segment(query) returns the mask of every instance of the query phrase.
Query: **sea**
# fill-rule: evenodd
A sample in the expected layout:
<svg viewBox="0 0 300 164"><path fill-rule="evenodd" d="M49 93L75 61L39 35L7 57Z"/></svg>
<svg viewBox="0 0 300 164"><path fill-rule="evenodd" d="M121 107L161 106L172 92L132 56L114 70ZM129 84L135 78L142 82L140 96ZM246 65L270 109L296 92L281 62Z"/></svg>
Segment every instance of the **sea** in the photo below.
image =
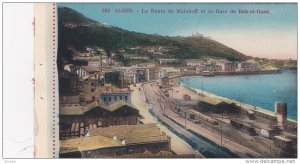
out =
<svg viewBox="0 0 300 164"><path fill-rule="evenodd" d="M187 86L193 88L206 91L214 94L220 96L235 100L244 103L263 108L270 111L275 111L275 102L287 102L287 111L288 118L292 119L297 121L297 70L282 70L282 73L270 74L241 75L221 75L209 77L198 76L184 77L178 78L177 82Z"/></svg>

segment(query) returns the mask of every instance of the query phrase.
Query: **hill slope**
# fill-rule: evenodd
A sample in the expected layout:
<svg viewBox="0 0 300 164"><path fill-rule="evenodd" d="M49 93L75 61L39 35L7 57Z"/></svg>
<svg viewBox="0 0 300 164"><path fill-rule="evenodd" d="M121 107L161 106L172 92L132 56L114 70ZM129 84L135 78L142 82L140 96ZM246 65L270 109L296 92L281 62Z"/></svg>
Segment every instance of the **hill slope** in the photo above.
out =
<svg viewBox="0 0 300 164"><path fill-rule="evenodd" d="M192 58L211 57L222 58L230 60L245 60L249 57L233 49L213 40L202 36L192 37L173 37L147 34L129 31L116 27L108 26L88 18L74 10L67 8L58 8L58 30L59 36L58 60L72 60L72 55L69 49L71 47L79 50L83 50L87 47L101 47L107 52L112 52L121 49L129 49L132 47L139 47L160 46L167 47L168 51L164 57L169 58L178 58L185 59Z"/></svg>

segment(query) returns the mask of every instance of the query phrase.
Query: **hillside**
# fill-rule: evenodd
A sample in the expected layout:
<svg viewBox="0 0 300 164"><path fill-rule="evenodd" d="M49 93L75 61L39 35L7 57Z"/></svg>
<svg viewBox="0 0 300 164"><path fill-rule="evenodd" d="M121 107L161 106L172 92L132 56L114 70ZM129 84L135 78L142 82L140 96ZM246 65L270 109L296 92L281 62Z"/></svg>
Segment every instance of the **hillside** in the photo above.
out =
<svg viewBox="0 0 300 164"><path fill-rule="evenodd" d="M107 53L116 52L121 49L126 50L124 51L132 54L131 47L138 47L142 48L133 55L148 55L146 49L150 47L164 47L166 50L163 56L152 56L152 58L178 58L182 59L195 58L209 57L222 58L230 60L244 60L250 58L243 54L214 40L202 36L180 37L173 37L140 33L126 30L116 27L106 25L88 18L74 10L67 8L58 8L58 31L59 35L58 60L71 61L72 59L72 54L70 49L83 50L87 47L98 47L103 48Z"/></svg>

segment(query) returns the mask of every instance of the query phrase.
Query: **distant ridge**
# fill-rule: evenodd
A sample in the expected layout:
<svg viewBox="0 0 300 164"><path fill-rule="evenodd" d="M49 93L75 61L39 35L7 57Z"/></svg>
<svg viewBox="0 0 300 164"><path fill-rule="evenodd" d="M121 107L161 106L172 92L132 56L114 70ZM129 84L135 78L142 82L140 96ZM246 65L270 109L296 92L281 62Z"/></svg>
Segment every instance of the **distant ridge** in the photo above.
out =
<svg viewBox="0 0 300 164"><path fill-rule="evenodd" d="M115 52L121 49L126 51L133 47L138 47L142 49L137 55L147 55L147 53L143 51L150 46L158 47L159 46L163 47L168 50L165 51L163 56L154 56L154 58L168 58L191 59L207 57L210 57L226 59L232 61L239 61L251 58L223 44L204 36L200 35L185 37L176 37L164 36L153 34L147 34L125 30L117 27L109 26L100 22L90 19L78 12L69 8L64 7L62 8L58 8L58 24L59 42L58 57L67 60L72 60L72 54L70 54L70 47L80 50L84 50L87 47L98 47L102 48L107 52Z"/></svg>

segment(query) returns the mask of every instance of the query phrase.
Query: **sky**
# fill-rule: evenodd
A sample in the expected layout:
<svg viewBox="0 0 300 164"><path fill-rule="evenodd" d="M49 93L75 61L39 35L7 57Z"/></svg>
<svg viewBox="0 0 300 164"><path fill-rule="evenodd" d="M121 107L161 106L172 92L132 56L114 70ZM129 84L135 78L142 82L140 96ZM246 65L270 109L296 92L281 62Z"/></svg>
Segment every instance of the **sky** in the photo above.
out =
<svg viewBox="0 0 300 164"><path fill-rule="evenodd" d="M131 31L140 32L150 34L155 34L173 36L190 36L194 33L202 34L211 38L247 55L255 57L263 57L275 59L297 59L297 3L274 4L250 3L246 4L236 3L181 3L177 4L167 3L101 3L59 3L58 7L69 7L81 13L90 18L105 24L122 28ZM176 13L176 9L198 9L198 13ZM269 13L239 13L239 9L251 11L252 10L269 11ZM133 10L133 13L116 13L114 9L122 9L129 8ZM150 11L151 9L160 10L165 10L165 13L141 13L146 10ZM229 13L217 13L217 10L225 10ZM109 13L103 11L103 9L110 9ZM208 9L214 12L208 14ZM230 13L231 9L237 13ZM173 13L169 13L168 10L173 10ZM200 12L205 10L205 14Z"/></svg>

